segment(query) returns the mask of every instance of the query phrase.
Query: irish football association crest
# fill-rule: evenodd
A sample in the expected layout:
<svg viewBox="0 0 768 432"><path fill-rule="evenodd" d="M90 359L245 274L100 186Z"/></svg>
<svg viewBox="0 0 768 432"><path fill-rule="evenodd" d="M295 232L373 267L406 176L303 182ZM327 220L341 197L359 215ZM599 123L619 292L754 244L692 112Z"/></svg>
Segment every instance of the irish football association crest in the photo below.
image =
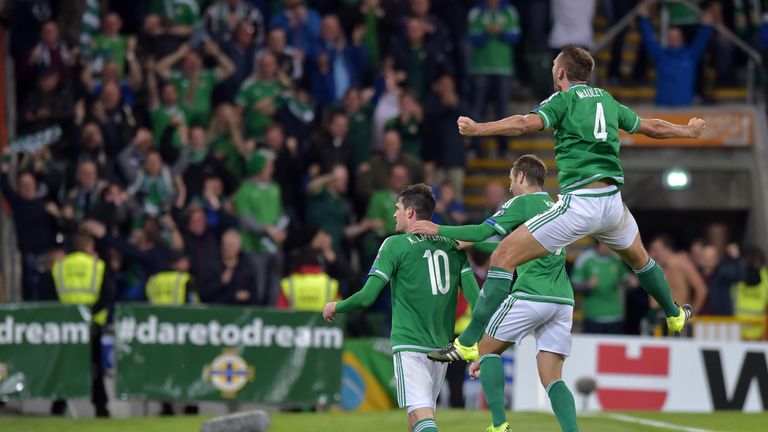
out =
<svg viewBox="0 0 768 432"><path fill-rule="evenodd" d="M223 398L235 398L237 394L246 384L254 379L254 368L246 363L246 361L233 350L225 349L221 354L214 358L210 364L206 364L203 371L203 378L210 381L216 389L220 390Z"/></svg>

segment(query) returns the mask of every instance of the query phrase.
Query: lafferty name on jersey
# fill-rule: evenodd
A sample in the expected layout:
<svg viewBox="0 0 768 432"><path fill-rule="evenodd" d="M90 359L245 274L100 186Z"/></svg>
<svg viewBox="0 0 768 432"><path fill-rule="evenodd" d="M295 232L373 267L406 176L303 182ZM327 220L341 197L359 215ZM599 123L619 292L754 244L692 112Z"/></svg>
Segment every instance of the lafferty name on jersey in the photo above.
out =
<svg viewBox="0 0 768 432"><path fill-rule="evenodd" d="M426 241L437 241L450 242L453 241L443 236L428 236L420 234L410 234L406 237L411 244L415 244L420 243Z"/></svg>
<svg viewBox="0 0 768 432"><path fill-rule="evenodd" d="M581 99L595 97L603 97L603 92L601 89L589 87L581 87L583 88L574 89L577 95Z"/></svg>

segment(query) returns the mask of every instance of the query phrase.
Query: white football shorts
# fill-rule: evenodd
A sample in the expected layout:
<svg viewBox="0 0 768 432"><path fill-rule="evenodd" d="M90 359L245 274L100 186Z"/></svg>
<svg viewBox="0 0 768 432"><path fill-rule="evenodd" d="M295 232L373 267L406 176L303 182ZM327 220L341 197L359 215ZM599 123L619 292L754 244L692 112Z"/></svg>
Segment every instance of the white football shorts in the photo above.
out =
<svg viewBox="0 0 768 432"><path fill-rule="evenodd" d="M571 332L573 316L573 306L564 304L529 301L516 298L509 295L492 317L486 329L487 334L497 340L518 344L529 335L533 335L536 340L538 351L547 351L562 355L566 357L570 355L572 342Z"/></svg>
<svg viewBox="0 0 768 432"><path fill-rule="evenodd" d="M579 189L559 196L558 202L548 210L528 220L525 224L533 236L548 251L555 253L583 237L591 236L614 250L623 250L629 248L639 232L636 221L622 201L620 191L615 185L603 188L589 189Z"/></svg>
<svg viewBox="0 0 768 432"><path fill-rule="evenodd" d="M401 351L393 354L393 359L396 382L398 404L400 408L407 408L408 414L418 408L436 408L436 402L446 374L447 363L434 362L428 359L426 353L407 351Z"/></svg>

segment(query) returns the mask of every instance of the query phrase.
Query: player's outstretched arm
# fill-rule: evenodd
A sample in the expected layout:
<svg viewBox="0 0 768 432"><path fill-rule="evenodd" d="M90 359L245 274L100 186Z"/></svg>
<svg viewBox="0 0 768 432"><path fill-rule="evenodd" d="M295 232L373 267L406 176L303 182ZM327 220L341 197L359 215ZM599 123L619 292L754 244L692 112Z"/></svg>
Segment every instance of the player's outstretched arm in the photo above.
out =
<svg viewBox="0 0 768 432"><path fill-rule="evenodd" d="M417 221L411 231L415 234L430 235L428 236L441 235L456 240L471 242L477 242L485 240L497 233L491 226L485 223L476 225L454 226L443 226L435 224L430 221Z"/></svg>
<svg viewBox="0 0 768 432"><path fill-rule="evenodd" d="M457 123L460 133L465 136L490 136L494 135L513 136L521 135L525 133L543 130L544 124L540 116L535 114L528 114L526 115L514 115L494 122L478 123L468 117L463 116L458 118Z"/></svg>
<svg viewBox="0 0 768 432"><path fill-rule="evenodd" d="M640 119L640 123L637 132L653 138L661 139L670 138L699 138L706 127L706 123L702 118L690 118L689 124L685 125L674 124L660 119Z"/></svg>

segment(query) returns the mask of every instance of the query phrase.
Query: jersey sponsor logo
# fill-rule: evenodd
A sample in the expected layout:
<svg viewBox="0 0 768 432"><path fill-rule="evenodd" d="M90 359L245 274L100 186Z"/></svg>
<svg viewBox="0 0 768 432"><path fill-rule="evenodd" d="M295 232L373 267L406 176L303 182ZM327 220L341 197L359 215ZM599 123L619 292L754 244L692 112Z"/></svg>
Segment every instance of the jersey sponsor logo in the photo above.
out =
<svg viewBox="0 0 768 432"><path fill-rule="evenodd" d="M641 347L638 355L630 355L627 351L628 346L623 344L598 344L597 349L597 373L615 377L617 373L630 380L633 376L665 378L669 377L670 363L670 348L661 346L657 347ZM603 409L614 410L650 410L657 411L662 409L667 399L668 389L639 389L598 386L596 392L598 400Z"/></svg>
<svg viewBox="0 0 768 432"><path fill-rule="evenodd" d="M253 381L255 374L255 370L253 366L247 364L245 360L232 349L224 349L221 355L214 358L212 362L204 366L203 373L203 378L211 382L215 388L221 391L222 398L235 398L240 390L244 388L247 383Z"/></svg>

